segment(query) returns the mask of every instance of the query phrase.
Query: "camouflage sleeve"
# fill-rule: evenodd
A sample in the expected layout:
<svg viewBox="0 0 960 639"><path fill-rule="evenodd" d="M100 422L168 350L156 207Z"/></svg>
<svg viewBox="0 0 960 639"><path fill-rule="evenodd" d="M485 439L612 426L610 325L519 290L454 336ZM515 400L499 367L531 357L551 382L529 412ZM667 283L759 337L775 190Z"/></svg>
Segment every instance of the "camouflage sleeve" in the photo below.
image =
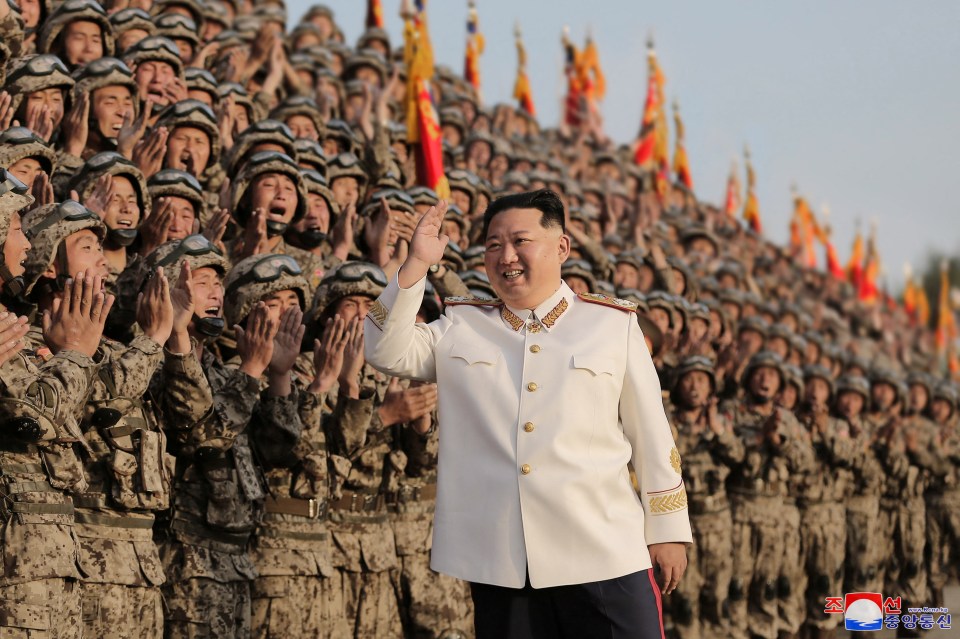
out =
<svg viewBox="0 0 960 639"><path fill-rule="evenodd" d="M601 244L587 237L587 241L581 243L581 248L586 255L593 266L594 272L603 279L609 279L612 277L613 269L609 260Z"/></svg>
<svg viewBox="0 0 960 639"><path fill-rule="evenodd" d="M436 411L431 414L431 429L425 434L421 434L410 424L404 424L400 430L400 447L407 457L406 474L413 477L418 477L428 473L436 468L439 443L439 430L436 426L438 418Z"/></svg>
<svg viewBox="0 0 960 639"><path fill-rule="evenodd" d="M362 159L364 168L368 175L371 184L375 184L380 178L388 172L392 161L388 134L386 128L378 121L374 121L374 137L364 145L363 157Z"/></svg>
<svg viewBox="0 0 960 639"><path fill-rule="evenodd" d="M729 427L725 427L724 431L718 435L711 434L711 439L714 450L726 464L739 464L744 460L745 454L745 447L743 441L734 434L733 430Z"/></svg>
<svg viewBox="0 0 960 639"><path fill-rule="evenodd" d="M785 458L789 467L792 472L808 472L814 469L815 461L814 452L812 446L802 432L802 427L790 412L783 411L781 416L784 424L781 428L782 441L779 452L780 456Z"/></svg>
<svg viewBox="0 0 960 639"><path fill-rule="evenodd" d="M217 385L213 393L213 410L207 418L197 423L193 430L192 439L197 448L214 448L222 451L229 450L238 436L246 430L258 401L260 389L258 380L236 369L224 369L223 383Z"/></svg>
<svg viewBox="0 0 960 639"><path fill-rule="evenodd" d="M375 394L371 389L362 390L359 400L340 395L331 419L331 430L330 434L333 451L345 457L350 457L366 443L368 431L378 425L383 427L375 410Z"/></svg>
<svg viewBox="0 0 960 639"><path fill-rule="evenodd" d="M57 169L51 178L51 181L57 201L62 201L68 198L70 189L69 184L77 173L82 169L84 162L81 158L68 154L62 150L57 152Z"/></svg>
<svg viewBox="0 0 960 639"><path fill-rule="evenodd" d="M453 270L446 268L442 277L431 277L429 278L441 299L449 297L469 297L472 295L467 287L459 277Z"/></svg>
<svg viewBox="0 0 960 639"><path fill-rule="evenodd" d="M161 364L163 357L163 347L147 335L140 335L132 340L127 347L117 343L104 344L105 350L109 350L111 356L107 371L114 387L110 392L119 397L140 397L147 393L150 382L155 372Z"/></svg>
<svg viewBox="0 0 960 639"><path fill-rule="evenodd" d="M265 465L272 467L286 467L295 463L296 457L293 452L303 432L303 425L300 418L298 391L295 386L291 393L282 397L274 397L263 395L259 404L255 410L256 417L252 434L255 443Z"/></svg>
<svg viewBox="0 0 960 639"><path fill-rule="evenodd" d="M23 51L23 44L24 32L22 20L17 12L9 10L7 14L0 22L0 39L10 52L11 59L25 55L26 51ZM9 63L9 59L4 62Z"/></svg>
<svg viewBox="0 0 960 639"><path fill-rule="evenodd" d="M166 424L178 429L189 429L210 413L213 405L213 394L196 353L193 349L183 355L164 349L164 361L159 376L161 383L155 390L154 395L166 419Z"/></svg>
<svg viewBox="0 0 960 639"><path fill-rule="evenodd" d="M917 433L917 439L909 445L907 451L910 458L916 465L929 471L938 476L944 476L950 471L951 463L937 442L937 435L934 429L920 423L915 423L913 427Z"/></svg>

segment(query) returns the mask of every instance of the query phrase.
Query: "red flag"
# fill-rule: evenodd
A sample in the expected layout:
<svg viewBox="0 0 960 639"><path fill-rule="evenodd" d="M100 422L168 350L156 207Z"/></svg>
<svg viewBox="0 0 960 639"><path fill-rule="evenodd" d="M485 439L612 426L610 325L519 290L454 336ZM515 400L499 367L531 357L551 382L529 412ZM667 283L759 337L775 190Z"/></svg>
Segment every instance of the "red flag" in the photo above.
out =
<svg viewBox="0 0 960 639"><path fill-rule="evenodd" d="M880 265L875 240L875 229L872 233L868 242L867 253L858 290L858 297L861 301L872 304L877 302L879 294L878 281Z"/></svg>
<svg viewBox="0 0 960 639"><path fill-rule="evenodd" d="M478 14L474 3L472 0L469 4L467 27L467 42L465 58L465 65L464 78L474 88L478 95L480 91L480 82L479 59L485 48L485 41L483 35L479 33L478 18Z"/></svg>
<svg viewBox="0 0 960 639"><path fill-rule="evenodd" d="M366 29L376 28L383 29L384 27L384 20L381 0L368 0L366 20Z"/></svg>
<svg viewBox="0 0 960 639"><path fill-rule="evenodd" d="M838 258L835 247L829 239L824 242L826 253L827 271L836 279L841 280L845 280L845 272Z"/></svg>
<svg viewBox="0 0 960 639"><path fill-rule="evenodd" d="M643 167L652 167L654 163L655 133L657 102L656 79L652 72L648 78L648 88L639 140L634 159L636 164Z"/></svg>
<svg viewBox="0 0 960 639"><path fill-rule="evenodd" d="M673 170L677 180L693 191L693 183L689 165L689 161L685 148L685 128L679 112L679 105L674 101L674 121L676 133L673 166Z"/></svg>
<svg viewBox="0 0 960 639"><path fill-rule="evenodd" d="M726 192L724 202L724 212L731 220L735 220L741 205L741 193L737 163L735 159L731 165L731 170L728 178Z"/></svg>

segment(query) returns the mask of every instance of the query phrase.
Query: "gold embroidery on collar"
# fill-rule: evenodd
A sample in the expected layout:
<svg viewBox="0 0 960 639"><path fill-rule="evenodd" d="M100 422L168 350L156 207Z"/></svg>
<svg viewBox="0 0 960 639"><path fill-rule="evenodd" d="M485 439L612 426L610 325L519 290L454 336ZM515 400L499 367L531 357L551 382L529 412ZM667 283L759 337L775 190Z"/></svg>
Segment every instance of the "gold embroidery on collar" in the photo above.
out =
<svg viewBox="0 0 960 639"><path fill-rule="evenodd" d="M548 313L546 314L542 320L542 324L551 329L558 319L567 309L569 305L566 298L562 298L560 302Z"/></svg>
<svg viewBox="0 0 960 639"><path fill-rule="evenodd" d="M523 320L511 311L505 305L501 307L501 318L508 323L515 332L519 332L524 325L524 320Z"/></svg>

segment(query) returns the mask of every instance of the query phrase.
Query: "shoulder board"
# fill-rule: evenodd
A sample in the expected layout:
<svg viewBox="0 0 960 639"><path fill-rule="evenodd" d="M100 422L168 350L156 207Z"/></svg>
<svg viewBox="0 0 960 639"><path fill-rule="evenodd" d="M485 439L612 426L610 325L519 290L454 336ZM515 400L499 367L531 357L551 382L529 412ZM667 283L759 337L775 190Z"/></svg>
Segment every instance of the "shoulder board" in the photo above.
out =
<svg viewBox="0 0 960 639"><path fill-rule="evenodd" d="M449 297L445 298L444 303L447 306L465 305L474 306L498 306L502 304L501 300L497 299L491 299L475 297L466 297L459 296L455 297Z"/></svg>
<svg viewBox="0 0 960 639"><path fill-rule="evenodd" d="M605 306L626 312L635 312L638 307L636 303L626 300L602 294L582 293L577 297L586 302Z"/></svg>

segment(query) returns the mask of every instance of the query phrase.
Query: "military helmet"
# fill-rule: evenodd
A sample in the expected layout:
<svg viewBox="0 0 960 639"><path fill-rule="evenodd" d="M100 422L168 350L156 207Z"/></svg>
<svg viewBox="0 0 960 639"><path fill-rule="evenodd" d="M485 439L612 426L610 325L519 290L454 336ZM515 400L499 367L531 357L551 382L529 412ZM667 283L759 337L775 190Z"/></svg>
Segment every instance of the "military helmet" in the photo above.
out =
<svg viewBox="0 0 960 639"><path fill-rule="evenodd" d="M435 191L425 186L416 186L407 190L408 195L412 198L415 204L434 206L439 203L439 197Z"/></svg>
<svg viewBox="0 0 960 639"><path fill-rule="evenodd" d="M596 292L597 287L596 280L592 267L588 261L577 259L568 259L561 265L561 276L564 280L569 277L579 277L587 283L589 292Z"/></svg>
<svg viewBox="0 0 960 639"><path fill-rule="evenodd" d="M288 98L275 107L270 113L270 118L284 122L289 118L296 115L306 117L312 121L318 133L320 139L323 139L325 126L321 114L320 109L316 102L313 98L306 96L293 96Z"/></svg>
<svg viewBox="0 0 960 639"><path fill-rule="evenodd" d="M266 24L272 22L279 24L282 31L286 31L287 14L282 1L278 3L258 3L254 5L254 9L253 16L262 24Z"/></svg>
<svg viewBox="0 0 960 639"><path fill-rule="evenodd" d="M229 263L217 246L213 244L203 235L191 235L183 239L167 242L161 245L144 258L143 271L144 279L154 272L159 267L163 269L171 287L176 286L184 260L188 262L192 271L207 267L213 268L223 276L229 269Z"/></svg>
<svg viewBox="0 0 960 639"><path fill-rule="evenodd" d="M368 217L375 215L380 208L380 200L384 199L392 210L404 212L413 215L415 212L414 205L414 201L405 191L397 189L381 189L376 191L370 196L369 201L362 209L361 215Z"/></svg>
<svg viewBox="0 0 960 639"><path fill-rule="evenodd" d="M53 175L57 165L57 155L53 148L35 133L26 127L12 127L0 133L0 167L8 167L25 158L32 158L37 160L44 171L48 176Z"/></svg>
<svg viewBox="0 0 960 639"><path fill-rule="evenodd" d="M385 84L388 71L388 67L387 62L384 58L377 50L369 49L360 49L346 59L342 74L343 80L348 81L354 79L358 70L363 67L368 67L374 69L377 73L379 77L381 86Z"/></svg>
<svg viewBox="0 0 960 639"><path fill-rule="evenodd" d="M835 383L832 373L824 366L817 364L804 366L802 370L804 382L808 382L812 379L820 379L824 381L828 384L830 396L833 397L835 390Z"/></svg>
<svg viewBox="0 0 960 639"><path fill-rule="evenodd" d="M802 396L804 392L805 382L803 371L798 366L784 362L783 369L785 382L788 384L792 384L797 388L798 396Z"/></svg>
<svg viewBox="0 0 960 639"><path fill-rule="evenodd" d="M220 96L218 91L219 85L218 81L210 71L193 67L187 67L185 70L185 80L188 91L202 91L209 95L214 106L219 106L220 102Z"/></svg>
<svg viewBox="0 0 960 639"><path fill-rule="evenodd" d="M165 127L172 133L177 127L192 127L203 131L208 135L210 146L210 155L207 165L207 171L219 164L221 149L221 144L218 119L209 106L195 99L188 99L169 105L160 114L156 125Z"/></svg>
<svg viewBox="0 0 960 639"><path fill-rule="evenodd" d="M132 65L139 65L145 62L163 62L169 64L180 79L184 79L184 66L177 46L171 39L158 35L146 37L124 52L123 57L126 63Z"/></svg>
<svg viewBox="0 0 960 639"><path fill-rule="evenodd" d="M216 23L223 26L225 29L231 27L231 18L224 3L218 0L205 0L202 4L203 23Z"/></svg>
<svg viewBox="0 0 960 639"><path fill-rule="evenodd" d="M198 26L195 21L181 14L163 14L155 18L155 22L157 29L157 34L175 41L179 39L189 41L193 47L198 47L200 40L198 33Z"/></svg>
<svg viewBox="0 0 960 639"><path fill-rule="evenodd" d="M877 366L869 371L869 380L872 387L881 384L888 384L895 390L896 396L895 403L902 403L906 399L907 391L903 377L891 369Z"/></svg>
<svg viewBox="0 0 960 639"><path fill-rule="evenodd" d="M139 92L133 73L127 65L119 59L111 57L101 57L77 68L73 73L73 77L76 83L74 90L75 95L84 92L91 94L98 89L110 86L125 86L130 90L135 117L139 112L140 107Z"/></svg>
<svg viewBox="0 0 960 639"><path fill-rule="evenodd" d="M474 174L468 171L461 169L451 169L446 175L451 190L459 190L468 194L470 198L471 208L474 208L477 200L477 189L479 182L479 178ZM471 216L473 211L464 212Z"/></svg>
<svg viewBox="0 0 960 639"><path fill-rule="evenodd" d="M12 174L5 169L0 168L0 250L6 241L12 214L20 211L33 203L34 199L26 185ZM0 255L2 257L2 249Z"/></svg>
<svg viewBox="0 0 960 639"><path fill-rule="evenodd" d="M779 355L770 351L760 351L751 357L743 373L742 380L742 384L748 384L755 370L765 367L773 368L778 373L781 383L781 387L787 382L787 378L783 360Z"/></svg>
<svg viewBox="0 0 960 639"><path fill-rule="evenodd" d="M172 7L181 7L189 11L197 29L202 28L205 16L204 6L206 3L199 0L156 0L152 3L151 11L154 16L158 20L169 15L182 15L182 14L164 13Z"/></svg>
<svg viewBox="0 0 960 639"><path fill-rule="evenodd" d="M299 138L294 141L295 157L298 163L302 165L306 164L326 178L327 172L327 158L320 144L313 140L305 138Z"/></svg>
<svg viewBox="0 0 960 639"><path fill-rule="evenodd" d="M485 247L482 245L475 245L468 246L463 252L464 266L469 269L475 268L484 264L485 256Z"/></svg>
<svg viewBox="0 0 960 639"><path fill-rule="evenodd" d="M836 382L836 392L837 396L843 392L854 392L860 394L863 398L865 403L870 402L870 383L866 378L856 375L841 375Z"/></svg>
<svg viewBox="0 0 960 639"><path fill-rule="evenodd" d="M233 326L242 323L257 303L265 297L283 290L294 290L298 295L303 309L310 303L310 287L303 275L301 266L292 256L279 254L261 254L246 258L237 263L229 272L224 283L225 295L224 317L228 325Z"/></svg>
<svg viewBox="0 0 960 639"><path fill-rule="evenodd" d="M50 53L14 58L11 62L4 88L11 98L10 109L15 112L19 109L26 95L34 92L52 88L59 88L63 90L65 96L69 97L69 91L75 84L65 63L59 57ZM68 110L66 103L64 111Z"/></svg>
<svg viewBox="0 0 960 639"><path fill-rule="evenodd" d="M372 27L365 30L364 32L359 38L356 45L356 50L368 49L371 42L377 40L383 43L388 51L391 51L389 35L384 29L376 27Z"/></svg>
<svg viewBox="0 0 960 639"><path fill-rule="evenodd" d="M31 245L25 264L25 294L29 295L40 280L44 272L53 265L58 256L61 243L71 235L85 229L91 229L102 242L106 235L106 228L99 216L78 202L68 199L61 203L52 203L38 207L28 212L23 218L24 231ZM60 277L64 280L69 276L64 272ZM60 281L54 285L58 289L63 285Z"/></svg>
<svg viewBox="0 0 960 639"><path fill-rule="evenodd" d="M464 212L456 204L450 203L444 217L444 221L452 221L459 226L461 233L465 235L469 229L469 220Z"/></svg>
<svg viewBox="0 0 960 639"><path fill-rule="evenodd" d="M906 382L907 386L921 385L927 390L928 395L932 397L933 391L936 385L936 380L930 374L923 371L912 371L907 375Z"/></svg>
<svg viewBox="0 0 960 639"><path fill-rule="evenodd" d="M248 208L249 204L246 200L247 191L257 177L270 173L277 173L287 176L294 182L297 192L297 205L291 223L301 219L306 212L308 197L302 174L302 170L293 159L286 155L275 151L261 151L250 156L240 169L232 188L231 195L231 202L233 215L239 226L245 226L252 211Z"/></svg>
<svg viewBox="0 0 960 639"><path fill-rule="evenodd" d="M37 51L43 53L51 52L63 30L72 22L81 21L96 23L101 29L103 53L106 56L113 56L115 47L113 27L106 13L100 4L94 0L66 0L46 19L37 39Z"/></svg>
<svg viewBox="0 0 960 639"><path fill-rule="evenodd" d="M345 153L353 153L360 145L358 138L350 126L342 120L334 118L327 121L325 127L322 131L322 139L333 139L339 142Z"/></svg>
<svg viewBox="0 0 960 639"><path fill-rule="evenodd" d="M668 314L670 327L674 326L674 315L678 312L676 306L676 298L672 295L664 291L656 290L649 293L646 298L647 303L649 310L658 309L663 310Z"/></svg>
<svg viewBox="0 0 960 639"><path fill-rule="evenodd" d="M202 219L205 211L206 203L202 186L194 176L184 171L175 169L164 169L151 176L147 183L147 189L151 198L156 199L171 196L181 197L191 202L194 206L195 219Z"/></svg>
<svg viewBox="0 0 960 639"><path fill-rule="evenodd" d="M769 329L769 323L760 316L751 316L741 319L738 325L738 335L747 330L752 330L758 333L765 338L767 336Z"/></svg>
<svg viewBox="0 0 960 639"><path fill-rule="evenodd" d="M460 278L474 296L487 299L495 299L497 296L495 291L489 280L488 275L482 271L470 269L459 273Z"/></svg>
<svg viewBox="0 0 960 639"><path fill-rule="evenodd" d="M360 163L360 159L352 153L346 152L338 155L328 160L327 173L328 180L332 186L334 181L340 178L347 177L351 177L356 179L362 188L368 181L367 175Z"/></svg>
<svg viewBox="0 0 960 639"><path fill-rule="evenodd" d="M325 275L318 286L308 318L308 324L316 325L326 320L337 301L348 296L363 296L375 299L382 293L388 282L386 276L379 267L371 263L359 261L352 261L343 263Z"/></svg>
<svg viewBox="0 0 960 639"><path fill-rule="evenodd" d="M141 30L146 32L148 36L156 35L156 26L147 12L139 8L127 8L112 14L109 18L114 30L114 32L118 39L124 33L131 30Z"/></svg>
<svg viewBox="0 0 960 639"><path fill-rule="evenodd" d="M960 394L955 384L949 381L943 380L936 384L931 397L931 402L935 399L945 401L951 404L955 411L960 405Z"/></svg>
<svg viewBox="0 0 960 639"><path fill-rule="evenodd" d="M233 173L239 170L253 148L260 144L273 144L282 147L284 153L296 161L298 159L294 136L289 127L280 120L271 118L254 122L236 137L234 145L228 153L227 163Z"/></svg>
<svg viewBox="0 0 960 639"><path fill-rule="evenodd" d="M141 170L132 162L117 152L111 151L106 151L97 154L88 159L80 170L71 180L69 188L78 192L81 201L85 201L94 191L98 181L103 175L120 176L128 178L137 194L141 213L141 219L148 215L152 204L146 181Z"/></svg>
<svg viewBox="0 0 960 639"><path fill-rule="evenodd" d="M618 254L615 259L615 264L625 264L630 265L639 271L645 262L643 256L639 250L626 250Z"/></svg>
<svg viewBox="0 0 960 639"><path fill-rule="evenodd" d="M672 392L676 392L683 377L689 373L695 371L699 371L705 373L709 376L713 390L716 391L716 379L715 364L710 358L703 355L693 355L685 358L681 361L675 370L674 375L674 388Z"/></svg>

